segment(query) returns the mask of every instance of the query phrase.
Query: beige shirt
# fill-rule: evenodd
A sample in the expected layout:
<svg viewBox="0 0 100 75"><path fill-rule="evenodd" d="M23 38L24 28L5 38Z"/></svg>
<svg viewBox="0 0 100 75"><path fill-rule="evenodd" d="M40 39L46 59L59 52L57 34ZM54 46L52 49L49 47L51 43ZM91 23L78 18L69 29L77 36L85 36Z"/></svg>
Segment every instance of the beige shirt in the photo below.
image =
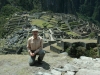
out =
<svg viewBox="0 0 100 75"><path fill-rule="evenodd" d="M43 42L42 37L38 36L37 39L33 39L35 38L33 36L29 38L27 42L27 48L30 50L36 50L35 53L39 52L38 51L43 49Z"/></svg>

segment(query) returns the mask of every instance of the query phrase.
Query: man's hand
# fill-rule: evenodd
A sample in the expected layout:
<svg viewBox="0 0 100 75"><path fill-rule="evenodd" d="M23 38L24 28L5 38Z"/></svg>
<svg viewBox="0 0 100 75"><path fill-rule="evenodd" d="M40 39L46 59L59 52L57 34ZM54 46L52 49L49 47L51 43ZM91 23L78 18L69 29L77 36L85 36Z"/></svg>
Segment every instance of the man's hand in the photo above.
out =
<svg viewBox="0 0 100 75"><path fill-rule="evenodd" d="M32 56L35 56L35 53L30 52L31 57Z"/></svg>

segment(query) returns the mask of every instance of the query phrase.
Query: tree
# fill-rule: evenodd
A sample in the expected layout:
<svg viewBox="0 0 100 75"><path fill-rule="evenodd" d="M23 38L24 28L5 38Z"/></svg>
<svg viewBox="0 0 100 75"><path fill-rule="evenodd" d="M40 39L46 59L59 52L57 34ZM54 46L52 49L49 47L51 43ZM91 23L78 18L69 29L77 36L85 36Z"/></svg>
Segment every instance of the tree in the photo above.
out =
<svg viewBox="0 0 100 75"><path fill-rule="evenodd" d="M14 13L18 11L22 11L21 10L15 7L10 5L5 5L7 6L3 6L1 10L1 14L5 16L9 16Z"/></svg>
<svg viewBox="0 0 100 75"><path fill-rule="evenodd" d="M19 6L21 6L24 10L28 10L29 11L33 9L34 8L33 1L34 0L20 0L19 2Z"/></svg>

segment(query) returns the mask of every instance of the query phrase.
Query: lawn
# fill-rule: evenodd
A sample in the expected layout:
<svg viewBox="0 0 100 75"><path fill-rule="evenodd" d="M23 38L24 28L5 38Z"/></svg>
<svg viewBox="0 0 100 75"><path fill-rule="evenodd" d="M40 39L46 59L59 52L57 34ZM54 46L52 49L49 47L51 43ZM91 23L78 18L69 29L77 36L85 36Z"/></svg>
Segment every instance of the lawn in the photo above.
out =
<svg viewBox="0 0 100 75"><path fill-rule="evenodd" d="M45 21L38 19L32 19L31 25L32 24L33 25L37 25L41 27L43 27L43 25L41 24L45 23Z"/></svg>

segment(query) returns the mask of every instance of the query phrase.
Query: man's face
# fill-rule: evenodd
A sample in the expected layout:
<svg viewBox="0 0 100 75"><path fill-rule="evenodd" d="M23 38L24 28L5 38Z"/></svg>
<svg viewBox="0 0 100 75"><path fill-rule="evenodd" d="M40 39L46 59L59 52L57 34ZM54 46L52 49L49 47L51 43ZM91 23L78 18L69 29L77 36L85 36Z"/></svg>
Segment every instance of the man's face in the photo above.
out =
<svg viewBox="0 0 100 75"><path fill-rule="evenodd" d="M32 32L34 36L37 36L38 35L38 31L34 31Z"/></svg>

